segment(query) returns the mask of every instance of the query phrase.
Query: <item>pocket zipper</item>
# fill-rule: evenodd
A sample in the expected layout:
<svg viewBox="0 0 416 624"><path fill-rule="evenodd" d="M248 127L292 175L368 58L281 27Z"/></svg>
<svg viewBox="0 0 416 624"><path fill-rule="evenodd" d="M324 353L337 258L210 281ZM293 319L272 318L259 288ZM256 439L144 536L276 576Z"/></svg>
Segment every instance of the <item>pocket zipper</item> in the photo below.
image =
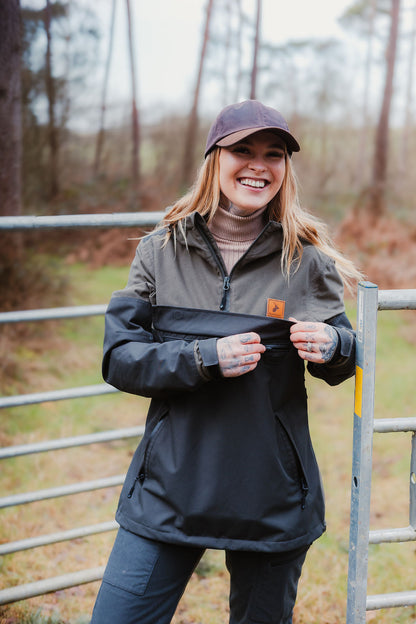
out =
<svg viewBox="0 0 416 624"><path fill-rule="evenodd" d="M306 498L308 494L309 490L309 488L304 477L302 477L301 480L301 489L302 493L301 504L301 509L304 510L306 506Z"/></svg>
<svg viewBox="0 0 416 624"><path fill-rule="evenodd" d="M165 416L162 416L152 431L149 437L146 447L142 463L138 474L135 478L133 484L130 489L127 495L127 498L132 498L135 488L138 482L143 483L146 477L145 467L147 462L149 452L151 444L160 428L164 420Z"/></svg>
<svg viewBox="0 0 416 624"><path fill-rule="evenodd" d="M270 352L277 351L285 351L289 350L290 346L290 343L282 343L278 344L265 344L266 350L266 351Z"/></svg>
<svg viewBox="0 0 416 624"><path fill-rule="evenodd" d="M127 498L131 499L138 481L143 482L145 477L144 473L141 472L140 474L136 476L132 486L129 491L127 497Z"/></svg>
<svg viewBox="0 0 416 624"><path fill-rule="evenodd" d="M287 430L285 426L277 415L275 416L286 435L292 450L294 460L300 483L301 497L301 508L303 511L306 507L306 499L308 495L309 491L309 486L307 482L305 474L299 454L296 445L293 440L292 437Z"/></svg>

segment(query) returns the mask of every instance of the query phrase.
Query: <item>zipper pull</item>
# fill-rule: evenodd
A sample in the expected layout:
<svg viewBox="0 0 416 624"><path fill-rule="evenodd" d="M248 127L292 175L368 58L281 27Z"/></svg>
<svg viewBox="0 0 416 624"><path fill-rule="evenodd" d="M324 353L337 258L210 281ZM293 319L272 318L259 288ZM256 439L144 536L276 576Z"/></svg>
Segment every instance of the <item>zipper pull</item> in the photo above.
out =
<svg viewBox="0 0 416 624"><path fill-rule="evenodd" d="M302 494L301 505L301 509L304 510L306 506L306 498L308 494L309 490L309 488L305 480L303 479L302 478L301 487Z"/></svg>
<svg viewBox="0 0 416 624"><path fill-rule="evenodd" d="M132 496L134 492L136 485L138 481L143 482L144 480L144 476L146 476L142 473L140 473L135 479L132 486L129 491L127 497L128 498L130 499Z"/></svg>
<svg viewBox="0 0 416 624"><path fill-rule="evenodd" d="M229 276L225 276L223 280L223 294L222 299L220 305L220 310L224 310L226 305L227 292L229 291L230 287L230 278Z"/></svg>

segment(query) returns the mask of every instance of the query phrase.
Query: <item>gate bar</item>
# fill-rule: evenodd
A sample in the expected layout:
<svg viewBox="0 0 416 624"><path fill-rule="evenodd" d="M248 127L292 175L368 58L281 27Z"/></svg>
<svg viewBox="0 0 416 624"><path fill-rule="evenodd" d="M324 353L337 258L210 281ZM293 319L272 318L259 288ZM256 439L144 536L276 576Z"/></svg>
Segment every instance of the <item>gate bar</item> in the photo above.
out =
<svg viewBox="0 0 416 624"><path fill-rule="evenodd" d="M0 591L0 605L3 605L41 595L96 581L101 580L104 574L105 566L101 566L95 568L67 574L48 579L43 580L17 586L6 589Z"/></svg>
<svg viewBox="0 0 416 624"><path fill-rule="evenodd" d="M390 593L374 595L369 595L367 598L367 610L373 610L385 608L390 608L416 605L416 591L406 591L404 592Z"/></svg>
<svg viewBox="0 0 416 624"><path fill-rule="evenodd" d="M32 404L77 398L82 398L107 394L116 393L120 391L109 384L103 383L88 386L84 386L59 390L34 393L4 397L0 397L0 408L8 408Z"/></svg>
<svg viewBox="0 0 416 624"><path fill-rule="evenodd" d="M370 531L369 536L369 543L372 544L388 543L399 542L416 541L416 530L413 526L409 525L409 527L401 528L386 529L374 530Z"/></svg>
<svg viewBox="0 0 416 624"><path fill-rule="evenodd" d="M107 304L90 305L70 306L29 310L2 312L0 314L0 324L9 323L24 322L44 320L49 320L69 318L76 318L89 316L104 315L107 308Z"/></svg>
<svg viewBox="0 0 416 624"><path fill-rule="evenodd" d="M153 226L164 218L166 213L163 211L158 212L153 212L112 213L102 214L89 214L46 216L5 216L0 218L0 230L20 230L54 228L116 227L142 227Z"/></svg>
<svg viewBox="0 0 416 624"><path fill-rule="evenodd" d="M45 452L98 443L124 439L135 437L140 437L144 432L144 425L135 427L104 431L96 433L44 441L36 443L18 445L0 448L0 460L20 456Z"/></svg>
<svg viewBox="0 0 416 624"><path fill-rule="evenodd" d="M416 309L416 289L400 289L396 290L381 290L378 294L378 310L401 310L405 309L412 310Z"/></svg>
<svg viewBox="0 0 416 624"><path fill-rule="evenodd" d="M0 556L10 554L21 551L65 541L81 538L117 529L119 525L115 520L101 523L49 534L10 542L4 544L0 544Z"/></svg>
<svg viewBox="0 0 416 624"><path fill-rule="evenodd" d="M27 504L33 502L38 502L44 500L91 491L99 489L122 485L124 481L125 475L118 475L116 476L84 482L72 484L64 486L39 490L22 494L12 495L0 498L0 509L17 505Z"/></svg>
<svg viewBox="0 0 416 624"><path fill-rule="evenodd" d="M386 419L374 419L374 432L382 433L399 432L403 432L416 431L416 417L403 418L397 417L399 418Z"/></svg>

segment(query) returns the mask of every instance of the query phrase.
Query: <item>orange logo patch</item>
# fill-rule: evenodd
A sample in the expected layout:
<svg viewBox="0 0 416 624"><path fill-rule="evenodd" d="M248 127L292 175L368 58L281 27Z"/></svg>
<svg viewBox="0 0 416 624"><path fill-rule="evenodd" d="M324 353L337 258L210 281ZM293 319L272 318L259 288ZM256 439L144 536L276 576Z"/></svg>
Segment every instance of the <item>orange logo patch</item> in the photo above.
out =
<svg viewBox="0 0 416 624"><path fill-rule="evenodd" d="M285 301L273 299L268 298L267 301L267 316L277 318L284 319Z"/></svg>

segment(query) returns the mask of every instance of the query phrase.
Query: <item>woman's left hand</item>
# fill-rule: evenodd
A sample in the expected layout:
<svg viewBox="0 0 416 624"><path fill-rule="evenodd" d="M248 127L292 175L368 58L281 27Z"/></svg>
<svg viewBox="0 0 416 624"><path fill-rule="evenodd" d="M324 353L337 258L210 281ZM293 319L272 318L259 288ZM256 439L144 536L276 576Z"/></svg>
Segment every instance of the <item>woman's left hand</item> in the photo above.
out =
<svg viewBox="0 0 416 624"><path fill-rule="evenodd" d="M338 344L338 334L334 327L325 323L319 322L302 322L290 317L290 320L296 324L291 326L290 333L291 331L290 339L297 350L299 355L302 359L317 363L327 363L332 359Z"/></svg>

